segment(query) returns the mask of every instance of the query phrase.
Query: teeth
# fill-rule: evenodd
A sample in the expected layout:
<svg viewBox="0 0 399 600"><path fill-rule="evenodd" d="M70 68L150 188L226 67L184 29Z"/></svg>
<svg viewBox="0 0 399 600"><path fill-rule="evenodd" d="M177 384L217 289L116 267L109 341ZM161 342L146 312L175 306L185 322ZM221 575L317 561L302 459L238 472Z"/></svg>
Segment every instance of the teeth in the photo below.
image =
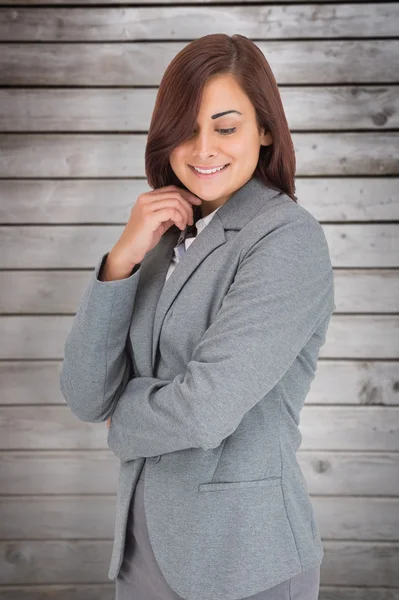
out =
<svg viewBox="0 0 399 600"><path fill-rule="evenodd" d="M223 169L225 165L221 167L220 168L207 170L201 169L194 167L193 168L197 171L204 174L209 174L214 173Z"/></svg>

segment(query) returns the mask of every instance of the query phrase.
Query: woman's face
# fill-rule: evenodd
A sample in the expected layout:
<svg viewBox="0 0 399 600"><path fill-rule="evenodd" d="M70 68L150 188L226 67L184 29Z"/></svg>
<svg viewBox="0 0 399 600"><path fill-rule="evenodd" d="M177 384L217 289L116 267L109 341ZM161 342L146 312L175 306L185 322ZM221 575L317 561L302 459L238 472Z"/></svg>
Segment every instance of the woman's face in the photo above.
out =
<svg viewBox="0 0 399 600"><path fill-rule="evenodd" d="M171 167L178 178L189 190L203 200L201 207L202 216L205 216L226 202L228 198L251 178L257 166L261 145L269 146L272 142L270 132L258 131L254 106L230 73L211 78L205 85L196 127L191 137L173 150L169 158ZM202 176L196 173L193 167L212 168L222 166L229 165L215 174Z"/></svg>

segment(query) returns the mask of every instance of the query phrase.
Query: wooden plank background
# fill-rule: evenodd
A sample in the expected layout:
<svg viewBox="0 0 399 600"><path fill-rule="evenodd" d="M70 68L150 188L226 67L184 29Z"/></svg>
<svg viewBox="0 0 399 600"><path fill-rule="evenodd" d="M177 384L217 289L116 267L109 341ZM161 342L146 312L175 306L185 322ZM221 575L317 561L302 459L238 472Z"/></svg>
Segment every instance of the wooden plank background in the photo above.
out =
<svg viewBox="0 0 399 600"><path fill-rule="evenodd" d="M298 455L316 511L325 550L319 600L399 600L399 24L399 2L302 3L298 0L221 2L181 0L175 2L143 0L138 7L126 0L0 0L0 597L5 600L76 600L113 600L115 584L107 578L113 536L118 460L106 446L106 425L82 423L71 414L59 390L59 374L65 338L95 263L118 239L138 194L148 189L144 175L144 147L157 89L166 66L187 42L212 32L240 33L254 40L267 57L278 81L297 156L297 193L300 203L320 221L326 234L334 269L337 305L318 364L318 371L301 414L302 445Z"/></svg>

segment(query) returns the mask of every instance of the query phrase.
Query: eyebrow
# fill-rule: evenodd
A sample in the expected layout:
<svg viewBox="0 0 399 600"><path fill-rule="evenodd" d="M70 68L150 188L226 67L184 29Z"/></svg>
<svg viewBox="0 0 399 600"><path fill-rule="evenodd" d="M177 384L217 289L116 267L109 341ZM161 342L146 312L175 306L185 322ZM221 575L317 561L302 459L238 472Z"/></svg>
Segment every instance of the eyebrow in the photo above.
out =
<svg viewBox="0 0 399 600"><path fill-rule="evenodd" d="M220 112L222 113L217 113L211 116L212 119L216 119L226 114L233 113L233 112L238 114L242 115L242 113L236 110L227 110L229 111Z"/></svg>

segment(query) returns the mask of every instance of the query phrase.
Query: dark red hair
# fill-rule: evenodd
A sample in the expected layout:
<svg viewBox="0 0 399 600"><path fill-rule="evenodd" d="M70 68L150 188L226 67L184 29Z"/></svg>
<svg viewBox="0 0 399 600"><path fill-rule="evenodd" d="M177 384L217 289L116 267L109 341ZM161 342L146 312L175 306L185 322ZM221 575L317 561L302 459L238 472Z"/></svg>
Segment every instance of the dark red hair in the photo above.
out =
<svg viewBox="0 0 399 600"><path fill-rule="evenodd" d="M259 160L253 175L257 177L268 186L284 192L295 201L295 173L296 165L294 148L276 80L265 57L256 44L243 35L237 34L231 36L221 33L204 36L193 41L186 46L176 55L168 66L161 80L150 124L145 152L145 170L148 184L154 189L169 185L185 188L170 166L169 157L173 149L191 137L192 133L195 128L204 86L210 77L225 74L232 74L255 108L259 133L261 128L270 133L273 141L272 145L260 147Z"/></svg>

